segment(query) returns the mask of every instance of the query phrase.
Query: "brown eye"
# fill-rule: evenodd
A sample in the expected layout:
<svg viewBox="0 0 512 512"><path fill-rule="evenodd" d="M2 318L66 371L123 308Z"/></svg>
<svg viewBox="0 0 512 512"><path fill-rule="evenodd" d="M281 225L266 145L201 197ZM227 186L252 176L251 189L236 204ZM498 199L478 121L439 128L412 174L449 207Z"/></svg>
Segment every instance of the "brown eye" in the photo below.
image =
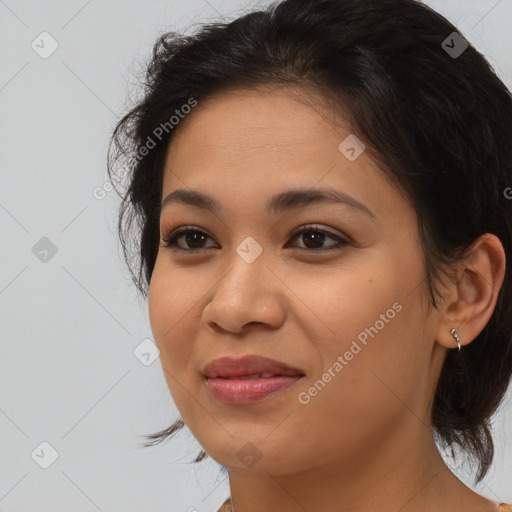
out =
<svg viewBox="0 0 512 512"><path fill-rule="evenodd" d="M169 247L177 250L188 251L192 252L205 249L204 244L207 239L211 237L202 231L185 227L170 233L167 237L162 239L166 247ZM185 247L181 246L176 242L182 238L184 239Z"/></svg>
<svg viewBox="0 0 512 512"><path fill-rule="evenodd" d="M318 251L329 250L332 248L343 246L349 244L349 242L343 238L327 231L319 229L315 226L306 226L294 234L293 239L301 237L305 247L301 248L310 249L313 251ZM331 244L326 247L322 247L325 242L328 238L335 240L336 244Z"/></svg>

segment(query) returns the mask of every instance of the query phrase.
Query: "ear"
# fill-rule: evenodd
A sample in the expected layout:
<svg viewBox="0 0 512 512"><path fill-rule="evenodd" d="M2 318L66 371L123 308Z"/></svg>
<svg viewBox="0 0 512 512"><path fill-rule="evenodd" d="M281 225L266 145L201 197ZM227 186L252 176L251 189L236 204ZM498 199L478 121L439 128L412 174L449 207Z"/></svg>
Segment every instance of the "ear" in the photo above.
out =
<svg viewBox="0 0 512 512"><path fill-rule="evenodd" d="M487 233L478 238L472 247L468 255L459 265L456 271L456 282L450 282L446 290L443 301L439 308L440 313L436 333L436 341L441 345L447 348L457 348L457 342L450 332L454 327L460 339L461 345L466 345L475 339L482 331L492 316L505 275L506 259L504 250L500 240L494 235Z"/></svg>

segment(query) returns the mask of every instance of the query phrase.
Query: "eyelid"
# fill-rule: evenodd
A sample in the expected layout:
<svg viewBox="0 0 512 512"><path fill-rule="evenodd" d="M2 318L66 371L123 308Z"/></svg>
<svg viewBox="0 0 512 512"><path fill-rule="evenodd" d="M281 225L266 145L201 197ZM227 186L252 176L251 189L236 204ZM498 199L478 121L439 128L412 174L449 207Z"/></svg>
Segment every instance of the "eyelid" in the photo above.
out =
<svg viewBox="0 0 512 512"><path fill-rule="evenodd" d="M305 231L318 231L329 235L333 237L348 239L348 237L343 234L339 233L334 233L328 228L322 227L322 225L315 223L309 223L301 226L295 229L289 236L293 238Z"/></svg>

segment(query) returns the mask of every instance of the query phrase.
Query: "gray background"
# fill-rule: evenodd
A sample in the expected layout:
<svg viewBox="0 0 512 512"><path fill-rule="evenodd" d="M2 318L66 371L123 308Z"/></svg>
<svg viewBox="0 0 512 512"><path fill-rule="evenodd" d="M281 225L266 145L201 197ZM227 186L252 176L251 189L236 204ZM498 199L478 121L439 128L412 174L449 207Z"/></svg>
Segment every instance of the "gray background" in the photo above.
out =
<svg viewBox="0 0 512 512"><path fill-rule="evenodd" d="M194 24L232 17L265 2L206 0L88 0L52 1L0 0L0 34L2 63L0 67L1 149L0 224L2 239L0 274L0 512L30 512L69 510L77 512L186 511L192 506L200 512L215 511L229 493L228 481L218 476L219 465L209 459L196 467L188 463L200 448L186 429L172 443L144 449L140 448L141 436L168 426L177 416L157 359L147 367L134 353L137 347L152 336L145 304L139 304L117 241L115 216L119 200L113 191L97 200L92 192L107 181L105 161L108 137L119 114L126 111L127 99L158 34L171 29L194 29ZM487 56L503 80L512 85L512 0L448 1L426 2L449 18L474 45ZM493 499L512 502L512 409L510 392L504 408L496 417L496 459L490 474L475 489ZM56 51L44 60L30 45L45 30L59 43ZM51 449L42 442L49 443L59 456L47 470L40 466L51 461ZM462 467L453 470L473 488ZM51 40L45 39L45 51L51 48Z"/></svg>

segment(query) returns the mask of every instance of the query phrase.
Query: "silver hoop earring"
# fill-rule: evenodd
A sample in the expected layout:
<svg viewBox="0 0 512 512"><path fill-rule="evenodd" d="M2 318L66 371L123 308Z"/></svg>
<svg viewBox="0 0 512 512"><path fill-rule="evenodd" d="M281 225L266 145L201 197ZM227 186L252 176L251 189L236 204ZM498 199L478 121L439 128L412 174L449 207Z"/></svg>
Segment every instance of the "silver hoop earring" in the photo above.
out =
<svg viewBox="0 0 512 512"><path fill-rule="evenodd" d="M450 332L450 333L455 339L457 343L458 347L458 350L460 353L461 347L460 339L457 333L455 328L453 328Z"/></svg>

